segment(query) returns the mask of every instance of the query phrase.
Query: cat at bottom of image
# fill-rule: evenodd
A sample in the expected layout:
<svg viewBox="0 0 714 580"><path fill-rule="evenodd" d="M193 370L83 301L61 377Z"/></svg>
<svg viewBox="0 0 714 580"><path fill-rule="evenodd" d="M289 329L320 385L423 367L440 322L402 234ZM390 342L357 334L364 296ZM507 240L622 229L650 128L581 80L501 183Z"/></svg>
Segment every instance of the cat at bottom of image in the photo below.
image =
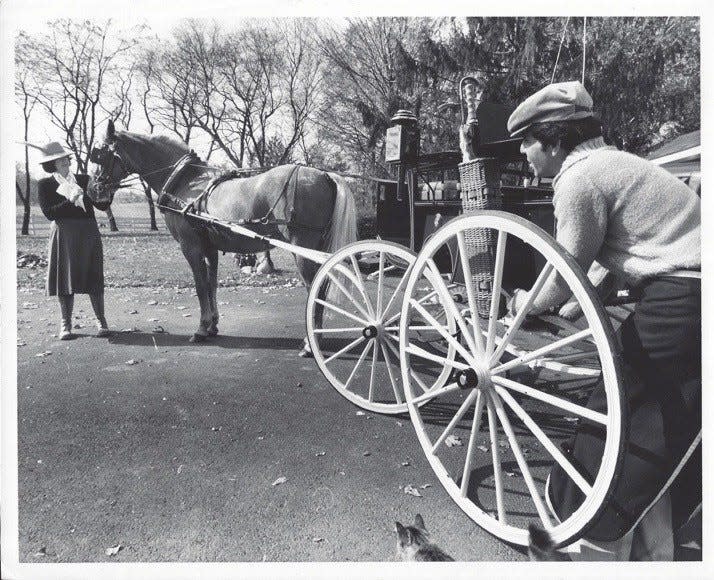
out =
<svg viewBox="0 0 714 580"><path fill-rule="evenodd" d="M404 526L400 522L396 522L397 541L397 554L400 559L404 561L454 561L454 559L436 545L429 541L429 534L425 527L423 519L421 515L417 513L413 526Z"/></svg>
<svg viewBox="0 0 714 580"><path fill-rule="evenodd" d="M556 550L555 545L549 532L531 523L528 528L529 532L529 538L528 553L531 561L568 561L569 559L566 555Z"/></svg>

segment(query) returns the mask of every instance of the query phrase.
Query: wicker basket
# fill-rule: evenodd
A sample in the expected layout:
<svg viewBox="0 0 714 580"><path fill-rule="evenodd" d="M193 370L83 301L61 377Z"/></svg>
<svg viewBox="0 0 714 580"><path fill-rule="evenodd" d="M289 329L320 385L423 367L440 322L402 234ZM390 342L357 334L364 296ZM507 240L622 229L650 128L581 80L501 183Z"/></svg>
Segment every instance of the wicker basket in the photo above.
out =
<svg viewBox="0 0 714 580"><path fill-rule="evenodd" d="M467 215L480 210L493 209L502 209L502 196L500 188L500 174L498 158L476 158L475 160L459 164L463 213ZM482 228L472 228L464 232L469 263L476 295L478 313L481 318L488 318L493 285L493 274L495 258L496 230Z"/></svg>

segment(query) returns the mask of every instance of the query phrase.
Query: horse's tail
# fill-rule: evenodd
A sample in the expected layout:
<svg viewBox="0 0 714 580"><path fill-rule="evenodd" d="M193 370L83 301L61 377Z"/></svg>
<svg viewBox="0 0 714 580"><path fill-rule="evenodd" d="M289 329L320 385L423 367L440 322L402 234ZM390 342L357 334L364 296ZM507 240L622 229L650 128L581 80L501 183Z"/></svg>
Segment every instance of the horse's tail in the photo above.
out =
<svg viewBox="0 0 714 580"><path fill-rule="evenodd" d="M329 231L326 237L325 251L333 253L348 244L357 241L357 222L356 207L353 194L349 186L344 178L334 173L327 173L334 182L336 186L336 194L331 223Z"/></svg>

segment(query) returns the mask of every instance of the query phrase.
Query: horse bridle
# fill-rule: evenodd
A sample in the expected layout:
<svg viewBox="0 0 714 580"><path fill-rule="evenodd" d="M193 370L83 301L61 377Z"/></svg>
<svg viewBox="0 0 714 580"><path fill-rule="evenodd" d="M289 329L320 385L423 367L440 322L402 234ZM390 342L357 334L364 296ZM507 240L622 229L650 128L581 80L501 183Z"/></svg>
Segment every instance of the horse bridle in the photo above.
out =
<svg viewBox="0 0 714 580"><path fill-rule="evenodd" d="M105 144L101 147L93 147L90 153L89 160L99 166L100 170L99 174L95 176L95 187L102 192L106 189L113 188L115 192L122 184L125 179L130 176L132 172L126 165L122 158L116 151L113 145ZM117 181L112 178L114 167L117 160L126 175Z"/></svg>

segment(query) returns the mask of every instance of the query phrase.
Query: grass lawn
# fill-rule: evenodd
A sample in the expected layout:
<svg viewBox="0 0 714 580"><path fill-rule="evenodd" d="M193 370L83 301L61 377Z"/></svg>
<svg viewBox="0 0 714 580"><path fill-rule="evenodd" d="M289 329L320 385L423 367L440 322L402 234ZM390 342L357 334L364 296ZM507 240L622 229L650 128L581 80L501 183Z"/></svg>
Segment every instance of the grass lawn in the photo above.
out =
<svg viewBox="0 0 714 580"><path fill-rule="evenodd" d="M188 264L182 254L179 245L170 234L164 232L112 233L103 231L105 286L113 287L194 287L193 278ZM233 254L219 254L219 286L288 286L302 285L298 278L292 254L274 249L271 253L277 272L271 275L241 274L235 263ZM26 236L17 235L18 258L23 255L33 254L46 260L48 240L46 233ZM40 265L33 267L18 267L17 272L18 288L44 288L46 267Z"/></svg>

